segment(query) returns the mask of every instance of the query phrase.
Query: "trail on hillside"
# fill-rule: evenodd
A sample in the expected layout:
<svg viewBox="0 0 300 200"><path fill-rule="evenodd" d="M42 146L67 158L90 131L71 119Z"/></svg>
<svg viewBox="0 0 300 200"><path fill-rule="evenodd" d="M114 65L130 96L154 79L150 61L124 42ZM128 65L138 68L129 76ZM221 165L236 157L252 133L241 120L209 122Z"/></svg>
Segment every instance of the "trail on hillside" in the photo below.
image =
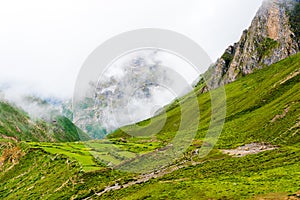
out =
<svg viewBox="0 0 300 200"><path fill-rule="evenodd" d="M151 173L142 174L136 177L134 181L131 181L124 184L121 184L117 183L113 185L108 186L103 190L94 194L91 196L86 198L85 200L89 200L90 199L94 196L98 196L99 197L108 192L122 189L138 184L147 182L151 179L154 178L159 178L167 174L169 174L173 172L182 168L190 166L194 166L206 163L207 161L211 161L212 159L196 162L198 161L193 161L193 158L198 155L195 155L195 156L188 159L185 159L178 163L168 166L166 166L158 170L150 172ZM273 150L277 148L273 146L269 145L255 143L251 143L237 148L238 149L224 150L219 150L225 154L229 154L230 156L237 157L241 157L252 154L256 154L260 153L264 151ZM216 159L213 159L213 161L216 161L224 159L224 157Z"/></svg>
<svg viewBox="0 0 300 200"><path fill-rule="evenodd" d="M136 177L136 180L132 181L129 182L122 185L121 186L118 182L114 185L108 186L103 190L100 192L96 193L91 196L87 198L84 199L86 200L90 199L94 196L98 196L99 197L108 192L122 189L138 184L147 182L151 179L154 178L159 178L167 174L169 174L175 171L188 166L193 166L205 163L206 162L211 160L200 161L202 162L196 162L192 160L194 159L185 159L179 163L169 166L162 168L154 172L152 172L145 174L140 175ZM223 159L224 158L219 158L221 159L214 159L215 161Z"/></svg>

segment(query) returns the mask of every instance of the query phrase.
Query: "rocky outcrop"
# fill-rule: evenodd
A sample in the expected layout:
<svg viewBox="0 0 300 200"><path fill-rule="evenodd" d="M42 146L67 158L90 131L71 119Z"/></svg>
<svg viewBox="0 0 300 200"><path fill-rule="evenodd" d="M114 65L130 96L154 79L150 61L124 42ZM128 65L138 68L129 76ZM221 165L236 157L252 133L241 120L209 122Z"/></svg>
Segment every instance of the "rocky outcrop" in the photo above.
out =
<svg viewBox="0 0 300 200"><path fill-rule="evenodd" d="M255 70L268 66L299 52L299 42L296 35L293 30L291 23L291 15L296 4L300 4L298 0L270 0L262 2L263 4L257 13L250 26L249 29L244 31L239 42L227 48L222 57L218 59L216 63L210 67L208 71L204 75L208 89L216 88L223 84L226 84L234 81L240 77L251 73Z"/></svg>

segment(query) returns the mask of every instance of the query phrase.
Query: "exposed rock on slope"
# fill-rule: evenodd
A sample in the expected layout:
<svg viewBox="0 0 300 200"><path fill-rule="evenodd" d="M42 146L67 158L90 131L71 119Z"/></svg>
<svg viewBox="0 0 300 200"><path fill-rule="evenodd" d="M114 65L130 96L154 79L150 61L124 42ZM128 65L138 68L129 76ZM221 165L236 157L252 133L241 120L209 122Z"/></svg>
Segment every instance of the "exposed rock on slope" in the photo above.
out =
<svg viewBox="0 0 300 200"><path fill-rule="evenodd" d="M257 13L250 26L249 29L244 31L240 40L240 41L231 46L228 47L222 57L218 59L216 63L210 67L208 71L204 75L209 89L213 89L218 87L224 83L225 84L235 81L238 77L246 75L253 72L255 69L259 69L270 65L297 53L299 50L299 45L298 36L294 33L297 27L295 29L295 17L297 17L294 10L299 6L299 0L269 0L263 2L263 4Z"/></svg>

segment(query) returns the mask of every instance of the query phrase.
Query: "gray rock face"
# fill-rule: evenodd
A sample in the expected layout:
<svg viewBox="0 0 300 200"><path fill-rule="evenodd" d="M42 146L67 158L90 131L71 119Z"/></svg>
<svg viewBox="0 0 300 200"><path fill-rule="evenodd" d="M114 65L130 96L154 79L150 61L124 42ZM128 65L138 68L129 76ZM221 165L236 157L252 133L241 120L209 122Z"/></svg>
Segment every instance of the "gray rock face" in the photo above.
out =
<svg viewBox="0 0 300 200"><path fill-rule="evenodd" d="M240 41L231 46L228 47L222 57L218 59L216 63L210 67L208 71L203 75L206 79L207 86L210 90L216 88L223 84L226 84L234 81L241 76L242 76L252 73L255 69L259 69L270 65L299 52L299 44L293 31L292 31L289 14L293 9L295 4L300 2L293 0L270 0L268 1L264 1L253 20L249 29L244 31L241 37Z"/></svg>

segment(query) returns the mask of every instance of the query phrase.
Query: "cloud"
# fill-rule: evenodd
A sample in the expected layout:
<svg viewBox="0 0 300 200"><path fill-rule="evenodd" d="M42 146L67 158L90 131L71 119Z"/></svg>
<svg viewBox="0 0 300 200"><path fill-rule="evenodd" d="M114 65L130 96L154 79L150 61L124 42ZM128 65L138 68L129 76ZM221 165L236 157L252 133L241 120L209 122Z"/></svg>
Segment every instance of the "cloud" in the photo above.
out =
<svg viewBox="0 0 300 200"><path fill-rule="evenodd" d="M238 40L243 29L247 28L262 0L218 0L206 1L192 0L188 1L172 0L129 0L125 1L119 0L91 0L87 1L77 0L55 0L51 1L29 0L25 1L20 0L0 1L0 85L9 84L17 91L23 93L38 93L42 96L54 96L60 98L71 98L77 74L82 64L89 54L99 45L106 40L115 35L129 30L148 27L171 29L186 35L200 44L214 60L222 53L226 46Z"/></svg>
<svg viewBox="0 0 300 200"><path fill-rule="evenodd" d="M188 62L174 54L167 51L156 49L149 49L145 50L136 50L120 57L110 64L99 79L97 83L92 83L90 90L93 91L79 101L75 101L74 110L74 115L76 124L85 131L87 123L95 127L99 124L107 130L110 131L122 126L140 121L149 118L155 114L157 110L161 109L173 100L193 90L191 84L199 75L196 69Z"/></svg>

